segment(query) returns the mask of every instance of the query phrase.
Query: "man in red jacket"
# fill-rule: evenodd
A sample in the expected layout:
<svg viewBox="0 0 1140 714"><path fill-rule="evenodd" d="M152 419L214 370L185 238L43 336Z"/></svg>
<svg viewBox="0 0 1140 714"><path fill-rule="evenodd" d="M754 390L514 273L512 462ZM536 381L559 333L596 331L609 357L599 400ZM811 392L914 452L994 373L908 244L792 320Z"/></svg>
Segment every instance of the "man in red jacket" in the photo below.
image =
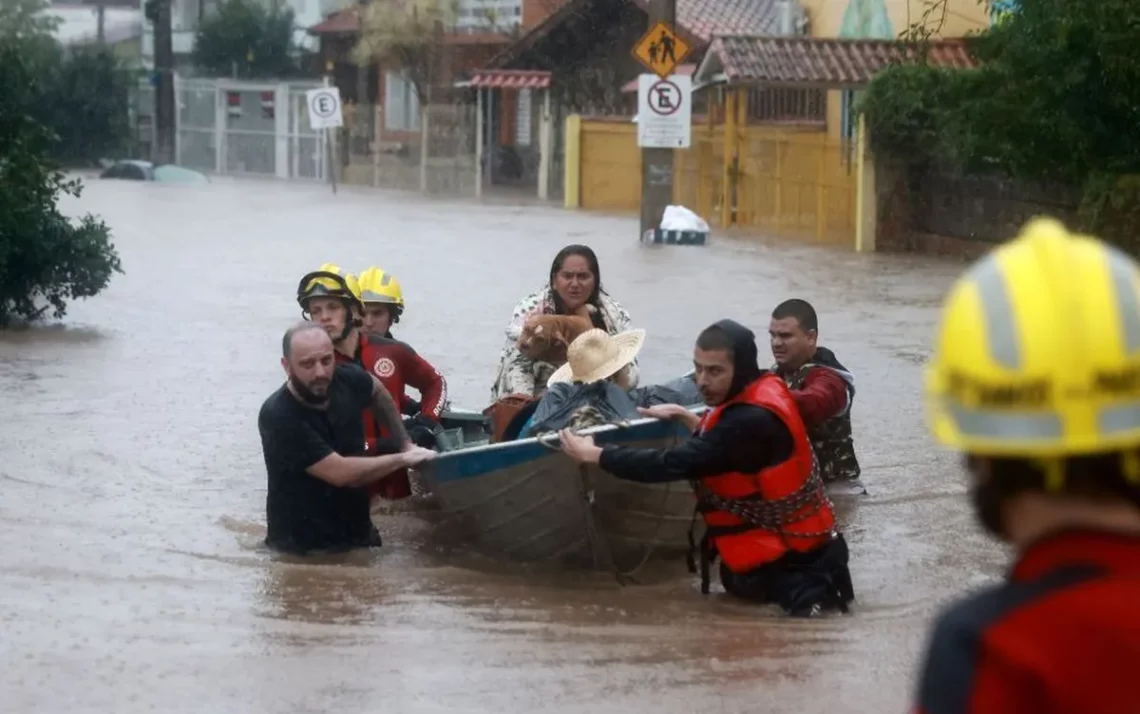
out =
<svg viewBox="0 0 1140 714"><path fill-rule="evenodd" d="M786 382L795 399L820 464L821 475L830 493L867 494L860 478L861 470L854 449L850 414L855 394L854 375L841 364L829 349L817 346L818 319L814 308L805 300L791 299L783 302L773 311L769 328L771 347L775 363L774 369Z"/></svg>
<svg viewBox="0 0 1140 714"><path fill-rule="evenodd" d="M929 424L937 441L965 455L975 513L985 530L1014 547L1016 560L1005 581L954 604L939 617L930 640L914 711L921 714L1090 714L1140 711L1135 678L1140 658L1140 281L1140 265L1115 248L1090 237L1070 234L1060 223L1041 218L1029 224L1018 238L1001 246L972 266L949 291L925 379Z"/></svg>

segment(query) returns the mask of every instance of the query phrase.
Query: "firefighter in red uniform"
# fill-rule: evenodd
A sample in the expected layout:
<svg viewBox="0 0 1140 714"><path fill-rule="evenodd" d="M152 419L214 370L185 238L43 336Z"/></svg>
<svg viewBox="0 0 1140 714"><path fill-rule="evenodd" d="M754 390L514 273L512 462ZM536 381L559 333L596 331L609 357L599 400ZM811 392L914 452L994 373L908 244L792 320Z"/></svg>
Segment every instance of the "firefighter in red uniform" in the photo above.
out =
<svg viewBox="0 0 1140 714"><path fill-rule="evenodd" d="M394 339L390 328L399 322L405 310L405 305L399 280L393 275L373 265L359 274L358 283L363 311L362 316L364 333L374 335L381 335L390 340ZM404 393L401 398L400 406L403 414L408 417L408 427L413 439L417 440L417 432L424 430L433 435L442 413L448 407L444 399L436 400L437 413L429 412L425 414L421 403Z"/></svg>
<svg viewBox="0 0 1140 714"><path fill-rule="evenodd" d="M944 303L940 329L925 381L931 429L940 442L965 453L975 513L985 529L1014 547L1017 557L1006 582L952 606L935 623L913 711L923 714L999 714L1108 713L1140 711L1134 676L1140 657L1140 269L1134 260L1097 239L1071 234L1058 222L1039 218L1026 226L1021 235L982 258L955 283Z"/></svg>
<svg viewBox="0 0 1140 714"><path fill-rule="evenodd" d="M304 275L298 286L297 299L307 319L321 324L333 339L338 361L359 363L367 372L376 376L398 403L403 401L405 384L418 389L423 397L422 414L435 417L437 425L446 397L446 385L443 377L407 344L375 335L365 335L360 329L361 300L355 276L345 274L333 264L325 264L317 271ZM392 431L370 414L365 417L366 436L369 454L399 452L405 439L429 449L436 446L435 433L440 427L428 428L420 423L407 430L398 414ZM412 494L406 471L401 471L376 484L372 493L391 500L400 499ZM385 415L384 423L390 420L390 415Z"/></svg>
<svg viewBox="0 0 1140 714"><path fill-rule="evenodd" d="M710 410L701 418L679 405L661 405L640 411L647 416L684 421L695 431L694 437L670 449L650 449L608 445L598 448L591 437L578 436L566 428L559 433L564 452L579 463L594 463L615 476L638 482L691 481L707 528L700 545L702 592L708 592L710 563L719 557L721 582L728 593L752 601L778 604L791 616L811 616L826 610L846 611L854 595L848 567L848 546L839 532L819 474L805 428L791 393L778 375L760 370L754 333L732 320L721 320L699 334L694 352L695 379Z"/></svg>

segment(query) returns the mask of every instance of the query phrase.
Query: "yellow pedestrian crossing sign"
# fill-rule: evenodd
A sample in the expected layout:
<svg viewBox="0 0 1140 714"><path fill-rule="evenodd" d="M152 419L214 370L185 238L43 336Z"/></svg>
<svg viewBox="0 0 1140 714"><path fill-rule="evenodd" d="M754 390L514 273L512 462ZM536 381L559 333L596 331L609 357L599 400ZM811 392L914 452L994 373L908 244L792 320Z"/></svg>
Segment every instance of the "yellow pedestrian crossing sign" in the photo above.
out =
<svg viewBox="0 0 1140 714"><path fill-rule="evenodd" d="M632 54L651 72L664 79L671 75L676 67L684 61L692 50L691 46L663 21L659 21L636 43Z"/></svg>

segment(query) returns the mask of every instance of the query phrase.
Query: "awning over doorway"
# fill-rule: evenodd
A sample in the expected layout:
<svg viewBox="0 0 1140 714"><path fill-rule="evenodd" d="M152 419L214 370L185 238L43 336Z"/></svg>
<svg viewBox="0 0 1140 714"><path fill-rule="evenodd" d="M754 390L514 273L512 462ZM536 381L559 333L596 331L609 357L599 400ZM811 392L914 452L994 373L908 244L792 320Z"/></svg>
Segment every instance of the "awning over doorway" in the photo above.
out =
<svg viewBox="0 0 1140 714"><path fill-rule="evenodd" d="M546 89L550 87L552 79L552 73L548 71L532 70L476 70L472 77L469 86L479 88L514 89Z"/></svg>

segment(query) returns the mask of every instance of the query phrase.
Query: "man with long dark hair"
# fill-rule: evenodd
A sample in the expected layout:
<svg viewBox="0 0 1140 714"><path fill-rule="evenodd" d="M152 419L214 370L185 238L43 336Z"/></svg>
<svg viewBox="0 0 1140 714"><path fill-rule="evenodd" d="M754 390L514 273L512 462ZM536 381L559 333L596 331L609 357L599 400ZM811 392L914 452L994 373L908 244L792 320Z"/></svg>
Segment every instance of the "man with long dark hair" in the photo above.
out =
<svg viewBox="0 0 1140 714"><path fill-rule="evenodd" d="M679 405L661 405L640 411L650 417L679 420L695 432L692 438L670 449L652 449L594 444L592 437L581 437L566 429L559 433L563 451L577 462L594 464L617 477L638 482L690 481L693 485L707 532L700 545L702 590L709 592L709 565L719 557L721 582L728 593L750 601L779 604L789 615L809 617L831 608L845 612L854 595L848 567L848 551L821 481L804 424L788 388L779 376L758 368L755 334L735 321L723 319L703 331L697 338L693 358L696 382L709 409L702 417Z"/></svg>

